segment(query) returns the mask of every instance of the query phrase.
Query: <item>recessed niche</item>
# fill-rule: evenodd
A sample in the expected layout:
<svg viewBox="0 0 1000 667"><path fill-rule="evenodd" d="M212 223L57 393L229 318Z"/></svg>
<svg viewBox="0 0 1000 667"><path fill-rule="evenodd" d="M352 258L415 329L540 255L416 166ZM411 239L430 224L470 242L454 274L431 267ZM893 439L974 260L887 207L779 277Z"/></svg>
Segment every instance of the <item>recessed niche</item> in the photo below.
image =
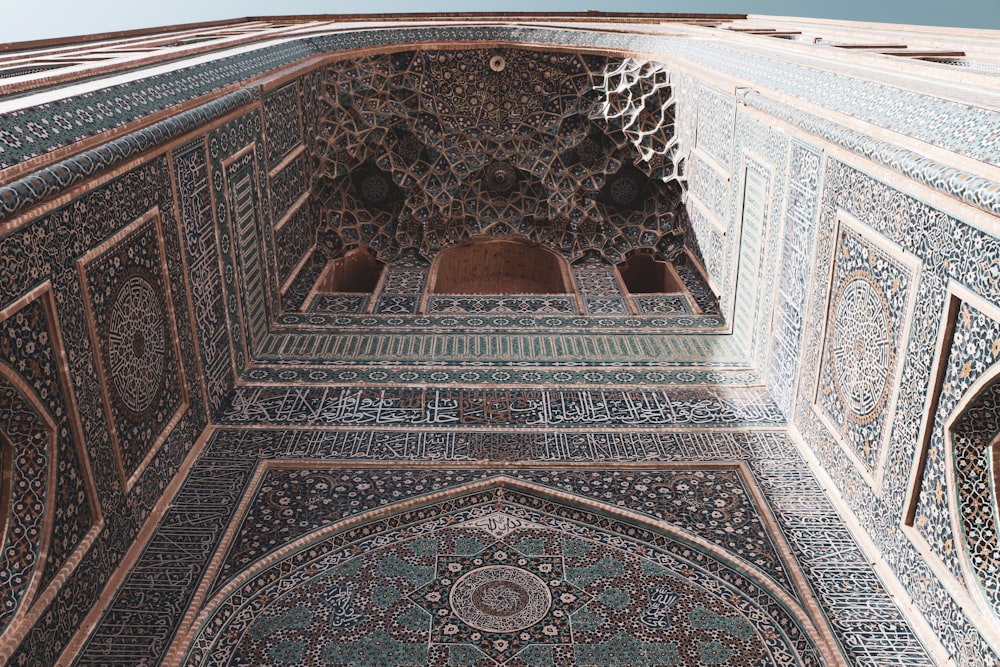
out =
<svg viewBox="0 0 1000 667"><path fill-rule="evenodd" d="M565 294L573 292L569 268L565 258L546 248L516 239L479 239L443 250L437 254L431 268L428 292L434 294L481 294L500 295L523 294Z"/></svg>
<svg viewBox="0 0 1000 667"><path fill-rule="evenodd" d="M367 247L358 247L349 251L342 256L330 261L317 286L317 291L324 292L369 293L374 291L380 279L384 266L374 258Z"/></svg>
<svg viewBox="0 0 1000 667"><path fill-rule="evenodd" d="M618 265L619 272L628 291L633 294L670 293L680 293L685 291L682 283L676 272L668 262L656 260L651 254L637 253L628 258L624 263Z"/></svg>

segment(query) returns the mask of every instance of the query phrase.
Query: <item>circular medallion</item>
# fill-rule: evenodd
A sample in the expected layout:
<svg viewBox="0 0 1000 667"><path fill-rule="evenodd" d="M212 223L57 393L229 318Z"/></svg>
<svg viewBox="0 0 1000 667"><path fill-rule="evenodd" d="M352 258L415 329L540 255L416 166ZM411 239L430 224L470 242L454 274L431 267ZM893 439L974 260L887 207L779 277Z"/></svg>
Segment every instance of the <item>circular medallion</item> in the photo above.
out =
<svg viewBox="0 0 1000 667"><path fill-rule="evenodd" d="M639 188L635 181L630 177L626 175L622 175L612 180L611 184L610 195L615 204L624 208L634 205L639 195Z"/></svg>
<svg viewBox="0 0 1000 667"><path fill-rule="evenodd" d="M511 163L504 161L492 162L487 168L485 176L488 189L492 192L501 194L506 193L513 189L518 180L518 175L517 170Z"/></svg>
<svg viewBox="0 0 1000 667"><path fill-rule="evenodd" d="M892 345L886 304L880 289L866 272L854 271L846 280L839 293L834 312L832 344L834 378L836 390L853 420L865 424L876 416L883 404L892 357Z"/></svg>
<svg viewBox="0 0 1000 667"><path fill-rule="evenodd" d="M474 628L488 632L514 632L530 627L546 616L551 604L551 596L547 584L536 575L516 567L499 565L479 568L466 574L456 582L450 593L451 608L458 618Z"/></svg>
<svg viewBox="0 0 1000 667"><path fill-rule="evenodd" d="M133 270L124 275L115 292L108 321L108 356L113 388L122 405L133 419L142 419L158 397L162 387L165 361L165 321L160 297L145 271Z"/></svg>
<svg viewBox="0 0 1000 667"><path fill-rule="evenodd" d="M389 196L391 189L391 185L384 174L376 172L365 175L361 180L360 185L361 195L364 200L371 204L379 204L385 201Z"/></svg>

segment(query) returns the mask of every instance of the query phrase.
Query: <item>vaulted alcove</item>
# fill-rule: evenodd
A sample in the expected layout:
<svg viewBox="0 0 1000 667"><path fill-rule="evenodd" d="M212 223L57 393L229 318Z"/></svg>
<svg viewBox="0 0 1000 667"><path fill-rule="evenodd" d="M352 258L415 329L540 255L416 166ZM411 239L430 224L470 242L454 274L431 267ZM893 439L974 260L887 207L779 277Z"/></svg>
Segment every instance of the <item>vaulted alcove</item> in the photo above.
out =
<svg viewBox="0 0 1000 667"><path fill-rule="evenodd" d="M428 292L434 294L564 294L573 292L571 275L565 258L545 247L515 239L481 238L440 251L430 269Z"/></svg>

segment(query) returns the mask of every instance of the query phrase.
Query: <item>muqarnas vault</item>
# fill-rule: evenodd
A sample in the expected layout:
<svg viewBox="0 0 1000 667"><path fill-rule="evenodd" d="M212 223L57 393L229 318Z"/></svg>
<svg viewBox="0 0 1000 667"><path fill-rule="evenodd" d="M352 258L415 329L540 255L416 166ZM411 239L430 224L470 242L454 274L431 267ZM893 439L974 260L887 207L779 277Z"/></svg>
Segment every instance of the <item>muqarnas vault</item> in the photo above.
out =
<svg viewBox="0 0 1000 667"><path fill-rule="evenodd" d="M0 661L13 665L467 665L481 667L668 665L1000 665L1000 516L1000 41L996 32L737 15L585 14L271 17L0 46Z"/></svg>

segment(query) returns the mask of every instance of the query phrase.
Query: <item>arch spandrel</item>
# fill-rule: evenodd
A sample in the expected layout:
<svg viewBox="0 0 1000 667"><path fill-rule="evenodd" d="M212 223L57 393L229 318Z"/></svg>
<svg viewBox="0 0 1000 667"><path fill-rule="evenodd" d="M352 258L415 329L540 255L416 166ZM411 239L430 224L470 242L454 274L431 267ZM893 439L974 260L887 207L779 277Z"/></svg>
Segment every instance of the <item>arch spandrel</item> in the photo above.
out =
<svg viewBox="0 0 1000 667"><path fill-rule="evenodd" d="M814 616L766 575L731 553L677 527L518 480L496 477L439 494L420 504L402 503L312 533L285 549L261 559L227 584L206 606L176 645L177 664L227 664L281 660L309 664L518 664L608 665L627 664L843 664L823 619Z"/></svg>

